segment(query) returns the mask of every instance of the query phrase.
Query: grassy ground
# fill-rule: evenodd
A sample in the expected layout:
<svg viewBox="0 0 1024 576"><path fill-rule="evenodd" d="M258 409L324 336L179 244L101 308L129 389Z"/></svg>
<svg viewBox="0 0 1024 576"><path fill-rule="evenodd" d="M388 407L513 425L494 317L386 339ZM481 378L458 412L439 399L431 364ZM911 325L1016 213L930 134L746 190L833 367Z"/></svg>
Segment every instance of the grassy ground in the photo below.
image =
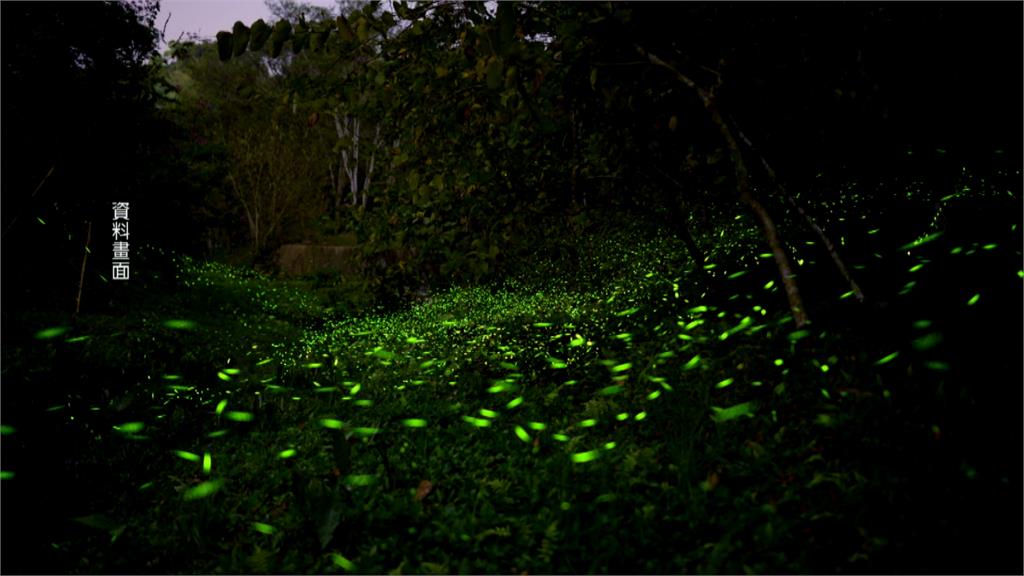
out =
<svg viewBox="0 0 1024 576"><path fill-rule="evenodd" d="M804 331L794 328L769 258L758 258L757 236L743 219L721 227L705 268L715 280L713 292L692 268L679 241L658 231L633 230L581 240L569 260L543 261L504 285L455 289L395 312L325 319L325 305L302 283L284 283L225 266L176 259L172 278L141 278L125 296L126 313L84 316L75 325L44 313L23 314L18 334L5 333L3 381L3 571L139 572L584 573L950 572L1020 571L1021 281L1019 199L991 190L987 196L909 202L904 218L845 206L832 224L870 297L869 305L851 299L812 235L790 238L816 323Z"/></svg>

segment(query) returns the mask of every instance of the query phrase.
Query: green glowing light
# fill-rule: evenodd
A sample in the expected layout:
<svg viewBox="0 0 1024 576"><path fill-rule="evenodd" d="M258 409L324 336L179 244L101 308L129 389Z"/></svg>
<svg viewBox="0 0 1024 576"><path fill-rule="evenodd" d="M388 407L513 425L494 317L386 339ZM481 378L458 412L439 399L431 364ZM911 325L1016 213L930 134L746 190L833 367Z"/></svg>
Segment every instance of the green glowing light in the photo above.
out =
<svg viewBox="0 0 1024 576"><path fill-rule="evenodd" d="M204 452L203 459L203 470L204 474L209 475L212 470L212 458L210 452Z"/></svg>
<svg viewBox="0 0 1024 576"><path fill-rule="evenodd" d="M185 492L183 498L188 501L205 498L219 491L223 484L223 481L216 480L218 481L205 481L190 489Z"/></svg>
<svg viewBox="0 0 1024 576"><path fill-rule="evenodd" d="M520 396L505 404L507 409L511 409L515 408L520 405L524 402L524 397Z"/></svg>
<svg viewBox="0 0 1024 576"><path fill-rule="evenodd" d="M967 302L967 306L972 306L976 304L980 299L980 294L975 293Z"/></svg>
<svg viewBox="0 0 1024 576"><path fill-rule="evenodd" d="M352 429L353 435L360 437L369 437L377 434L380 432L380 428L370 427L357 427Z"/></svg>
<svg viewBox="0 0 1024 576"><path fill-rule="evenodd" d="M295 456L297 452L295 449L287 449L280 451L276 456L281 459L287 459Z"/></svg>
<svg viewBox="0 0 1024 576"><path fill-rule="evenodd" d="M197 324L194 321L182 319L169 319L164 322L163 325L168 328L178 330L190 330L195 328Z"/></svg>
<svg viewBox="0 0 1024 576"><path fill-rule="evenodd" d="M368 486L373 484L376 479L374 475L366 474L352 474L345 477L345 483L351 486Z"/></svg>
<svg viewBox="0 0 1024 576"><path fill-rule="evenodd" d="M223 372L229 375L236 375L240 373L240 370L236 368L224 368Z"/></svg>
<svg viewBox="0 0 1024 576"><path fill-rule="evenodd" d="M769 290L774 286L775 282L776 281L772 280L768 282L763 286L763 289L768 290Z"/></svg>
<svg viewBox="0 0 1024 576"><path fill-rule="evenodd" d="M479 413L483 416L493 419L499 416L499 413L485 408L480 408Z"/></svg>
<svg viewBox="0 0 1024 576"><path fill-rule="evenodd" d="M915 349L922 351L932 349L943 341L943 335L937 332L933 332L914 340L912 344Z"/></svg>
<svg viewBox="0 0 1024 576"><path fill-rule="evenodd" d="M10 435L15 433L15 428L11 426L7 425L0 425L0 436Z"/></svg>
<svg viewBox="0 0 1024 576"><path fill-rule="evenodd" d="M544 431L547 427L545 423L530 421L532 422L528 422L527 426L533 430L538 431Z"/></svg>
<svg viewBox="0 0 1024 576"><path fill-rule="evenodd" d="M322 367L322 363L316 362L311 362L304 365L304 367L308 369L314 369Z"/></svg>
<svg viewBox="0 0 1024 576"><path fill-rule="evenodd" d="M728 378L721 381L716 384L716 388L721 389L729 386L734 382L734 378Z"/></svg>
<svg viewBox="0 0 1024 576"><path fill-rule="evenodd" d="M569 441L569 437L566 435L559 433L555 433L551 436L556 440L561 442L565 442Z"/></svg>
<svg viewBox="0 0 1024 576"><path fill-rule="evenodd" d="M336 553L332 553L331 558L332 562L337 566L345 570L350 572L355 570L356 568L355 564L340 554Z"/></svg>
<svg viewBox="0 0 1024 576"><path fill-rule="evenodd" d="M793 342L798 341L806 337L810 336L810 332L807 330L798 330L793 332L788 335L788 339Z"/></svg>
<svg viewBox="0 0 1024 576"><path fill-rule="evenodd" d="M120 425L114 426L113 425L113 429L119 432L132 434L133 433L137 433L141 431L145 428L144 422L137 422L128 422Z"/></svg>
<svg viewBox="0 0 1024 576"><path fill-rule="evenodd" d="M619 394L624 391L624 387L620 385L613 385L601 389L598 393L600 395L606 396Z"/></svg>
<svg viewBox="0 0 1024 576"><path fill-rule="evenodd" d="M491 425L491 422L488 420L474 417L470 416L463 416L462 418L464 421L477 427L487 427Z"/></svg>
<svg viewBox="0 0 1024 576"><path fill-rule="evenodd" d="M194 462L199 462L201 457L197 454L185 451L179 450L174 450L173 453L179 457L186 460Z"/></svg>
<svg viewBox="0 0 1024 576"><path fill-rule="evenodd" d="M610 450L614 449L617 445L617 443L613 441L606 442L603 446L605 450Z"/></svg>
<svg viewBox="0 0 1024 576"><path fill-rule="evenodd" d="M580 428L581 427L592 427L596 425L598 420L594 419L585 419L579 423Z"/></svg>
<svg viewBox="0 0 1024 576"><path fill-rule="evenodd" d="M899 354L898 350L880 359L873 364L877 366L886 364L897 358Z"/></svg>
<svg viewBox="0 0 1024 576"><path fill-rule="evenodd" d="M3 471L0 471L0 480L10 480L14 478L16 474L12 471L1 470Z"/></svg>
<svg viewBox="0 0 1024 576"><path fill-rule="evenodd" d="M649 400L653 400L658 398L661 394L661 390L655 390L653 391L647 395L647 399Z"/></svg>
<svg viewBox="0 0 1024 576"><path fill-rule="evenodd" d="M552 369L563 369L567 367L567 363L563 360L553 357L549 357L548 361Z"/></svg>
<svg viewBox="0 0 1024 576"><path fill-rule="evenodd" d="M701 358L699 354L696 355L683 366L684 370L689 370L694 368L701 362Z"/></svg>
<svg viewBox="0 0 1024 576"><path fill-rule="evenodd" d="M635 421L640 421L644 420L647 416L647 414L645 411L641 411L634 416Z"/></svg>
<svg viewBox="0 0 1024 576"><path fill-rule="evenodd" d="M343 428L344 424L341 420L333 419L329 418L319 419L319 424L325 428L331 429L335 429L339 430Z"/></svg>
<svg viewBox="0 0 1024 576"><path fill-rule="evenodd" d="M753 403L749 402L745 402L726 408L712 406L713 413L711 416L716 423L720 423L735 419L744 416L752 417L755 407Z"/></svg>
<svg viewBox="0 0 1024 576"><path fill-rule="evenodd" d="M253 420L254 416L251 412L239 411L228 411L225 416L230 420L238 422L248 422Z"/></svg>
<svg viewBox="0 0 1024 576"><path fill-rule="evenodd" d="M218 371L217 374L218 378L224 381L230 381L231 379L229 375L222 371Z"/></svg>
<svg viewBox="0 0 1024 576"><path fill-rule="evenodd" d="M228 403L228 399L222 399L217 405L215 411L216 415L221 415Z"/></svg>
<svg viewBox="0 0 1024 576"><path fill-rule="evenodd" d="M264 534L269 535L273 534L275 531L274 527L268 524L257 522L253 522L252 527L257 531Z"/></svg>
<svg viewBox="0 0 1024 576"><path fill-rule="evenodd" d="M616 419L619 421L624 421L628 419L629 417L629 413L627 412L623 412L616 415Z"/></svg>
<svg viewBox="0 0 1024 576"><path fill-rule="evenodd" d="M582 463L592 461L597 459L600 457L600 453L595 450L585 452L572 454L571 457L572 462L577 463Z"/></svg>
<svg viewBox="0 0 1024 576"><path fill-rule="evenodd" d="M46 328L35 333L34 338L41 340L47 340L56 338L67 332L70 328L63 326L58 326L56 327Z"/></svg>
<svg viewBox="0 0 1024 576"><path fill-rule="evenodd" d="M905 244L901 246L901 250L910 250L932 241L942 236L943 232L938 232L921 237L909 243Z"/></svg>
<svg viewBox="0 0 1024 576"><path fill-rule="evenodd" d="M425 419L415 418L408 418L401 421L402 425L412 428L422 428L427 426L427 422Z"/></svg>
<svg viewBox="0 0 1024 576"><path fill-rule="evenodd" d="M516 425L514 429L517 436L524 442L530 442L531 438L525 429L518 425Z"/></svg>

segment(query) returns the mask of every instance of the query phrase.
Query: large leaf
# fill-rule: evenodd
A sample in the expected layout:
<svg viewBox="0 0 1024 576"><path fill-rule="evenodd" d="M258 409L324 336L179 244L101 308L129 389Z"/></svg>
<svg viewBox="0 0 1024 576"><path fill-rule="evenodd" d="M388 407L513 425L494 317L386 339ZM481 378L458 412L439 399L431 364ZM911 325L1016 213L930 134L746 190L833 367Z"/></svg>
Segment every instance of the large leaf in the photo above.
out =
<svg viewBox="0 0 1024 576"><path fill-rule="evenodd" d="M233 26L232 33L233 40L232 43L232 54L234 57L238 57L245 53L250 39L250 29L240 21L236 21Z"/></svg>
<svg viewBox="0 0 1024 576"><path fill-rule="evenodd" d="M284 43L290 39L292 34L292 26L287 20L279 20L274 26L271 36L271 55L275 58L279 56L283 48Z"/></svg>
<svg viewBox="0 0 1024 576"><path fill-rule="evenodd" d="M233 45L232 32L221 31L216 34L217 48L220 61L228 61L231 57Z"/></svg>
<svg viewBox="0 0 1024 576"><path fill-rule="evenodd" d="M259 19L253 23L250 32L250 40L249 49L253 51L261 50L271 35L272 30L264 21L263 19Z"/></svg>

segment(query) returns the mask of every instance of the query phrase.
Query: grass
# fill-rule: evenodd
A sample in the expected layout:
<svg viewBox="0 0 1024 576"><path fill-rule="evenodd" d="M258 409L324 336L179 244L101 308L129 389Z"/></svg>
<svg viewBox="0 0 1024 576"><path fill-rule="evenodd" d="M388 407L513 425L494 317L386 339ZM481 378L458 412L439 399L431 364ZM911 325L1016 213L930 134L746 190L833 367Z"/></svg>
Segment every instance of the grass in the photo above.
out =
<svg viewBox="0 0 1024 576"><path fill-rule="evenodd" d="M966 228L924 229L870 235L870 220L848 228L849 242L864 247L850 258L881 305L861 306L828 281L828 261L801 237L790 238L818 323L796 331L768 259L757 257L746 221L728 219L705 268L717 279L717 292L707 293L677 240L656 231L632 230L580 240L572 260L538 261L530 271L499 285L451 289L406 309L327 319L311 285L276 281L227 266L177 259L177 275L132 293L130 314L85 316L72 326L44 316L4 354L4 406L4 461L5 520L25 528L4 542L13 571L32 565L59 572L308 573L873 572L1012 567L1013 532L999 532L993 519L1020 488L1020 472L987 437L1014 432L1009 404L1019 393L996 387L995 378L1019 369L1017 339L991 333L991 325L1020 307L1020 231L1015 222L994 221L984 236ZM970 553L984 541L993 549L987 559Z"/></svg>

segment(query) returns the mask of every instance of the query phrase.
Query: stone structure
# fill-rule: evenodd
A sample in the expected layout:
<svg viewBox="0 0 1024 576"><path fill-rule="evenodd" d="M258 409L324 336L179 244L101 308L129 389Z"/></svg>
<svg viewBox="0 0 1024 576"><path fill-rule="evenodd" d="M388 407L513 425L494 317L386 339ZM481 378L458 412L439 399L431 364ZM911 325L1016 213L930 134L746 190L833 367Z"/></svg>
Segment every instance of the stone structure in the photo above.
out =
<svg viewBox="0 0 1024 576"><path fill-rule="evenodd" d="M277 252L276 259L277 267L281 274L289 276L298 276L322 272L340 272L346 274L355 273L357 264L356 246L321 245L308 244L284 244Z"/></svg>

